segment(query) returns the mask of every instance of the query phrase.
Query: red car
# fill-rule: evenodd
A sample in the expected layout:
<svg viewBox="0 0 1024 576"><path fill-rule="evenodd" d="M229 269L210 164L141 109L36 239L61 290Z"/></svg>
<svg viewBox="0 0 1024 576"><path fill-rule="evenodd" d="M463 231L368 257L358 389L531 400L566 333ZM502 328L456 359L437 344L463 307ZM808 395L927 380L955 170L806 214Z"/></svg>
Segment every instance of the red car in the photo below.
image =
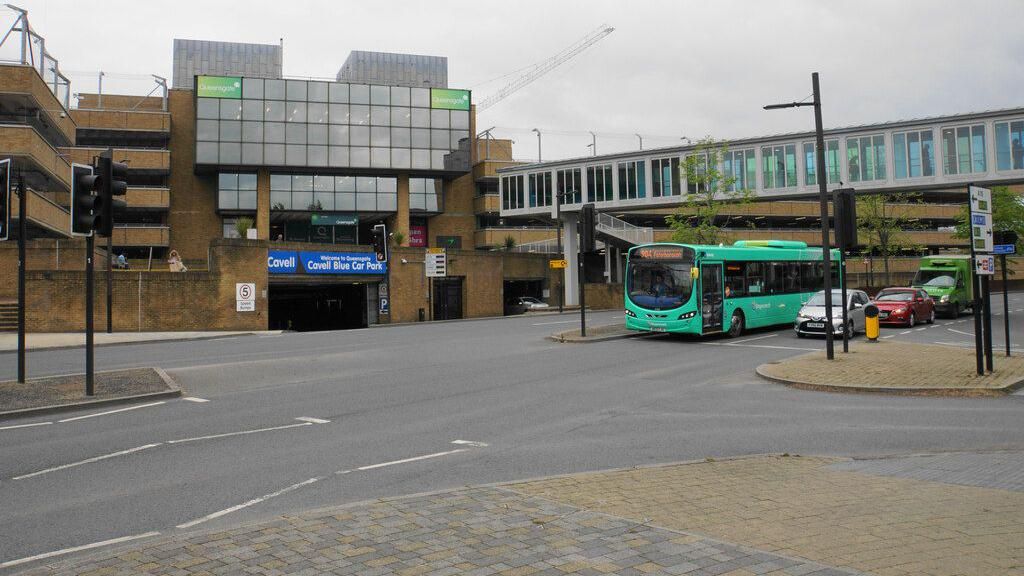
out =
<svg viewBox="0 0 1024 576"><path fill-rule="evenodd" d="M912 288L887 288L880 291L875 297L872 303L878 307L880 324L899 325L911 327L923 320L931 325L935 319L935 307L933 299L922 289Z"/></svg>

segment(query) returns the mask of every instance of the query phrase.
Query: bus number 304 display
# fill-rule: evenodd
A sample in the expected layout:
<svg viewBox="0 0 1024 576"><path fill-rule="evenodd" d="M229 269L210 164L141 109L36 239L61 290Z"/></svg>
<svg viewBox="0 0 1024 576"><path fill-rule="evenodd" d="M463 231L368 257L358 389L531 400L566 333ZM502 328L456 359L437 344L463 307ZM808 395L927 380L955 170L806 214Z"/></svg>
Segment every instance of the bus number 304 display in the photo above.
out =
<svg viewBox="0 0 1024 576"><path fill-rule="evenodd" d="M739 336L745 329L782 324L792 324L803 302L824 286L823 250L809 247L803 242L768 240L764 241L737 241L731 246L696 245L663 243L636 246L628 251L625 291L625 315L627 328L642 331L686 333L704 335L724 332L733 337ZM831 253L833 287L839 286L838 250Z"/></svg>

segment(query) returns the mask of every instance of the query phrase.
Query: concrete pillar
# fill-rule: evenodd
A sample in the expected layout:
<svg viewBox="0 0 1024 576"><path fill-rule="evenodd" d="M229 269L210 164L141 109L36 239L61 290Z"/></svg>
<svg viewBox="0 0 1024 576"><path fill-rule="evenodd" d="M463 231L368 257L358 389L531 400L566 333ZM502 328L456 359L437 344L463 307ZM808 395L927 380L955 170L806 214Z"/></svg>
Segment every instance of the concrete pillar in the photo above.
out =
<svg viewBox="0 0 1024 576"><path fill-rule="evenodd" d="M397 178L397 208L396 213L392 216L388 217L386 221L389 233L399 233L403 234L404 238L402 245L408 245L409 237L409 229L410 225L409 220L410 208L409 185L409 178L408 174L400 174Z"/></svg>
<svg viewBox="0 0 1024 576"><path fill-rule="evenodd" d="M268 240L270 233L270 210L271 206L270 197L270 169L262 168L257 171L257 212L255 218L255 225L259 239Z"/></svg>
<svg viewBox="0 0 1024 576"><path fill-rule="evenodd" d="M579 304L578 292L579 288L579 260L577 232L578 217L576 213L562 213L563 225L563 248L564 256L567 261L567 266L565 270L564 297L565 304L571 306Z"/></svg>
<svg viewBox="0 0 1024 576"><path fill-rule="evenodd" d="M604 253L604 275L606 279L607 284L612 284L612 252L614 248L609 244L606 243Z"/></svg>
<svg viewBox="0 0 1024 576"><path fill-rule="evenodd" d="M616 279L618 283L624 284L623 266L624 262L624 257L621 250L616 246L615 251Z"/></svg>

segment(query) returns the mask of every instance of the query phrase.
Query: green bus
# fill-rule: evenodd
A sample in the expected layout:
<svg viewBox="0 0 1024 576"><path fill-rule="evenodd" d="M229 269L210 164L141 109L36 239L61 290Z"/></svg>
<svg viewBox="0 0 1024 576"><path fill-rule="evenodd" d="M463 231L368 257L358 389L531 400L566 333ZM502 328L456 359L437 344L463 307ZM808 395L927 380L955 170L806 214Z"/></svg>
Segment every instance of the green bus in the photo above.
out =
<svg viewBox="0 0 1024 576"><path fill-rule="evenodd" d="M631 248L628 252L625 291L625 318L627 328L640 331L683 333L703 335L725 333L734 338L750 328L793 323L803 303L824 287L823 249L808 248L805 242L766 240L762 241L737 241L732 246L665 243L646 244ZM838 250L832 250L832 287L839 287Z"/></svg>

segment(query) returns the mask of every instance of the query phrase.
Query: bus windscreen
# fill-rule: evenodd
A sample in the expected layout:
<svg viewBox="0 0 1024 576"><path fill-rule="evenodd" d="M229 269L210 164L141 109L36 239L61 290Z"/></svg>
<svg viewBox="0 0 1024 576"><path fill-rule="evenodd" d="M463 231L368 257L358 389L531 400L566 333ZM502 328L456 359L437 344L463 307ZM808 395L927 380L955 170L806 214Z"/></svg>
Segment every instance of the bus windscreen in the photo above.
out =
<svg viewBox="0 0 1024 576"><path fill-rule="evenodd" d="M680 307L688 301L692 290L691 263L659 261L635 261L631 263L628 292L631 302L642 308L652 310L666 310Z"/></svg>

